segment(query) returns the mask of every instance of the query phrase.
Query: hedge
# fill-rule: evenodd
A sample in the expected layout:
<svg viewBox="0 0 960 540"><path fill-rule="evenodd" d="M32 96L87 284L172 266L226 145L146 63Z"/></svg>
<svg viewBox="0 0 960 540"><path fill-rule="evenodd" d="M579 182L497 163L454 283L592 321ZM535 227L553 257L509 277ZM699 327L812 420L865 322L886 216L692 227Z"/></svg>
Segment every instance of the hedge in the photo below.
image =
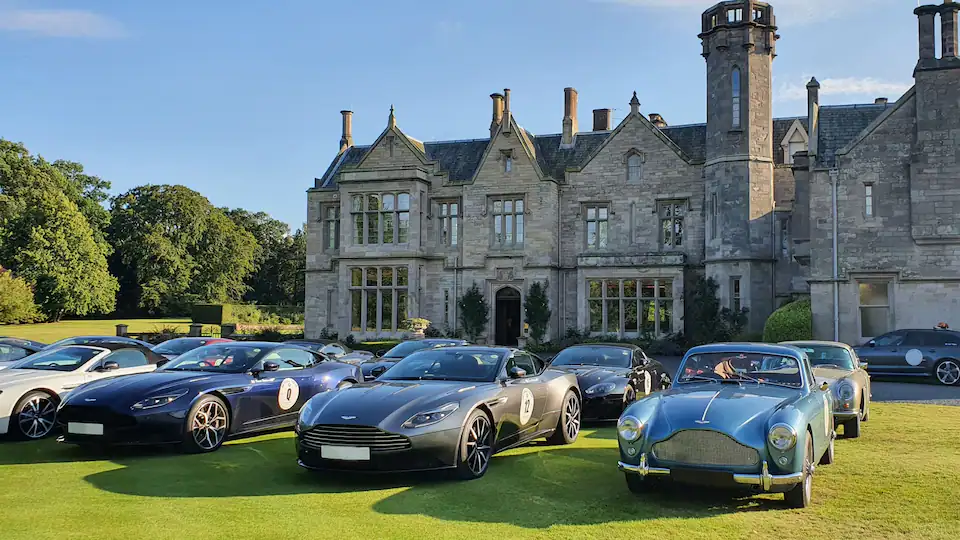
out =
<svg viewBox="0 0 960 540"><path fill-rule="evenodd" d="M811 300L805 299L787 304L774 312L766 321L763 334L763 341L771 343L799 340L813 340Z"/></svg>

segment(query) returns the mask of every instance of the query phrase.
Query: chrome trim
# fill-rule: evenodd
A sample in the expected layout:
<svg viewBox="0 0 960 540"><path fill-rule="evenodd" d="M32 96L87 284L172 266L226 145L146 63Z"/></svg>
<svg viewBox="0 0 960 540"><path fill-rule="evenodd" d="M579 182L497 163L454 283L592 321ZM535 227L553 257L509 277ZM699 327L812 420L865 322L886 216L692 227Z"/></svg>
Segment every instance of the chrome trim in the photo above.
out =
<svg viewBox="0 0 960 540"><path fill-rule="evenodd" d="M764 491L769 491L776 486L785 486L798 484L803 481L804 473L800 472L786 475L770 475L767 462L763 460L761 474L733 474L734 483L745 485L758 486ZM645 476L670 476L670 469L650 467L647 460L647 456L644 452L640 457L640 465L633 465L618 461L618 469L624 472Z"/></svg>

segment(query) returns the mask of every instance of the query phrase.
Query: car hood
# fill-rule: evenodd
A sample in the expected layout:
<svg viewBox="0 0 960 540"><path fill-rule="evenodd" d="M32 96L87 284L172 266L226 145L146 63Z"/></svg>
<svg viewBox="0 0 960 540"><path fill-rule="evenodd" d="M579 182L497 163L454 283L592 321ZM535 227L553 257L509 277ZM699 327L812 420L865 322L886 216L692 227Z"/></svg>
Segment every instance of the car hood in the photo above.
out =
<svg viewBox="0 0 960 540"><path fill-rule="evenodd" d="M29 382L44 380L69 379L77 376L79 372L65 372L50 370L24 369L13 369L9 368L0 371L0 389L7 387Z"/></svg>
<svg viewBox="0 0 960 540"><path fill-rule="evenodd" d="M122 403L135 402L147 397L162 395L187 389L215 386L234 379L241 380L243 374L231 374L192 372L161 371L159 371L131 376L100 380L86 384L78 388L71 397L71 400L83 398Z"/></svg>
<svg viewBox="0 0 960 540"><path fill-rule="evenodd" d="M826 367L814 367L813 372L818 383L826 381L829 385L833 386L838 380L846 378L852 375L853 371L840 368Z"/></svg>
<svg viewBox="0 0 960 540"><path fill-rule="evenodd" d="M665 392L654 395L659 402L654 429L657 435L666 436L681 429L709 429L721 431L741 440L763 440L767 421L775 412L795 402L801 396L801 390L768 385L744 384L745 385L706 383L677 385Z"/></svg>
<svg viewBox="0 0 960 540"><path fill-rule="evenodd" d="M451 402L460 402L462 408L473 403L477 392L496 387L493 383L450 381L387 381L363 383L336 391L321 394L312 399L317 400L310 408L309 417L302 419L306 424L342 424L375 425L401 423L414 415Z"/></svg>
<svg viewBox="0 0 960 540"><path fill-rule="evenodd" d="M580 388L585 390L594 385L603 382L620 382L625 381L630 372L630 368L623 368L583 365L570 365L556 366L550 365L551 369L562 371L576 375Z"/></svg>

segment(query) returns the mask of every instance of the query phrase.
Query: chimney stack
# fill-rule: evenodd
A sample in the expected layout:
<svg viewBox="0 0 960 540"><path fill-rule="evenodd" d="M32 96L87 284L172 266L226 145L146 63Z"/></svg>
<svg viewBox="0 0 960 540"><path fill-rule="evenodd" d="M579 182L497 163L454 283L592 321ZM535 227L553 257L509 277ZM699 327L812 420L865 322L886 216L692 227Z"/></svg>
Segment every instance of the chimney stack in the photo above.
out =
<svg viewBox="0 0 960 540"><path fill-rule="evenodd" d="M504 109L504 96L498 92L490 95L493 107L492 118L490 129L491 138L493 138L498 130L503 119Z"/></svg>
<svg viewBox="0 0 960 540"><path fill-rule="evenodd" d="M884 97L880 97L875 99L875 104L887 104L888 102L888 98Z"/></svg>
<svg viewBox="0 0 960 540"><path fill-rule="evenodd" d="M918 30L919 42L919 63L922 65L927 65L936 60L935 29L935 17L939 13L941 6L935 5L926 5L915 8L914 13L918 16L919 32Z"/></svg>
<svg viewBox="0 0 960 540"><path fill-rule="evenodd" d="M660 114L656 113L650 113L649 119L652 124L658 128L662 129L668 127L668 125Z"/></svg>
<svg viewBox="0 0 960 540"><path fill-rule="evenodd" d="M352 120L353 112L346 110L341 111L342 119L342 136L340 142L340 151L341 153L348 148L353 146L352 127Z"/></svg>
<svg viewBox="0 0 960 540"><path fill-rule="evenodd" d="M504 89L504 108L502 128L502 132L506 134L510 133L511 125L511 119L510 96L510 89L506 88L508 89Z"/></svg>
<svg viewBox="0 0 960 540"><path fill-rule="evenodd" d="M562 123L562 135L560 148L572 148L574 145L574 137L578 131L578 117L577 113L578 97L577 91L571 87L564 88L564 115Z"/></svg>
<svg viewBox="0 0 960 540"><path fill-rule="evenodd" d="M593 112L593 131L608 131L611 129L612 117L612 109L595 109Z"/></svg>
<svg viewBox="0 0 960 540"><path fill-rule="evenodd" d="M815 159L818 154L819 126L819 95L820 85L814 76L806 86L808 95L808 154L811 162L815 162Z"/></svg>
<svg viewBox="0 0 960 540"><path fill-rule="evenodd" d="M941 20L942 58L946 59L958 57L958 11L960 11L960 5L953 0L945 0L941 8L940 14Z"/></svg>

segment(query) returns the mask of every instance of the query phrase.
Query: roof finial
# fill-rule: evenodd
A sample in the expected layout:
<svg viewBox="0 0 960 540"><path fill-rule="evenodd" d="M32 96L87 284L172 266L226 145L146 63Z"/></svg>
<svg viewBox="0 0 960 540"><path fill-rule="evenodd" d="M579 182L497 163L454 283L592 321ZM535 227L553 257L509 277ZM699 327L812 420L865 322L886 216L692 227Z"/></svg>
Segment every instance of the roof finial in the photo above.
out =
<svg viewBox="0 0 960 540"><path fill-rule="evenodd" d="M634 91L630 104L631 110L631 114L639 114L640 103L638 99L636 91Z"/></svg>
<svg viewBox="0 0 960 540"><path fill-rule="evenodd" d="M389 117L388 120L388 127L391 128L395 127L396 125L395 110L393 104L391 104Z"/></svg>

